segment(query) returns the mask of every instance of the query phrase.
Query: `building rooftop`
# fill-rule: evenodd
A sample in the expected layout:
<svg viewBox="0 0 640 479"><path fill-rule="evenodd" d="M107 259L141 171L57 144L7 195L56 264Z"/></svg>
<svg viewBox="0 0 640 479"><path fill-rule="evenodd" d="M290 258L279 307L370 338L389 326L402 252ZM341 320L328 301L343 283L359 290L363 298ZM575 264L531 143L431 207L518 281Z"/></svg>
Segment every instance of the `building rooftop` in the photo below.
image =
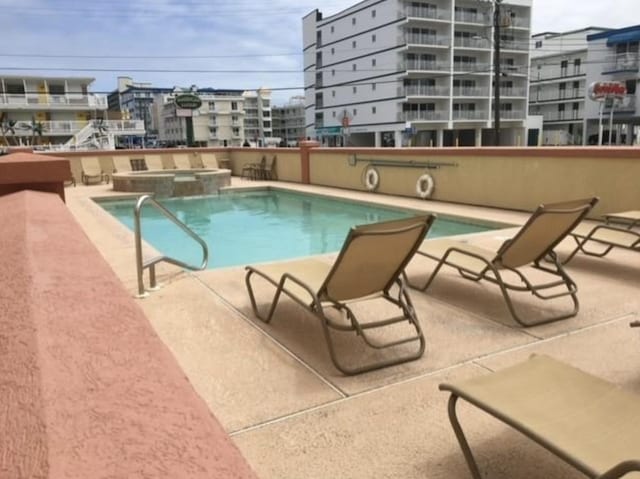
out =
<svg viewBox="0 0 640 479"><path fill-rule="evenodd" d="M265 325L254 318L244 284L244 269L240 267L189 273L170 266L159 268L159 279L163 287L138 303L160 337L168 346L198 393L202 396L260 478L466 478L470 476L447 417L447 395L437 389L440 382L481 375L525 359L532 353L545 353L612 382L629 391L639 393L640 334L629 328L629 321L640 319L640 280L637 253L616 251L605 259L577 256L567 267L579 286L580 312L575 318L525 329L512 322L497 288L463 280L453 270L441 273L429 294L409 291L427 340L427 351L420 360L353 377L345 377L336 371L328 356L318 321L292 302L284 301L271 324ZM584 477L524 437L477 410L461 405L461 418L484 475L514 479ZM67 188L67 202L71 211L133 296L136 291L133 243L131 233L92 201L91 197L115 195L107 186ZM529 217L526 213L279 182L280 187L451 214L494 220L519 225ZM473 243L496 246L516 230L505 229L467 237ZM428 263L412 262L408 271L410 278L422 274ZM532 312L538 308L530 299L522 298L520 305ZM233 187L255 187L255 183L234 178ZM260 305L267 301L269 290L260 286L258 292ZM560 244L559 253L567 253L570 244ZM338 341L339 348L350 345L348 341ZM325 255L322 260L331 261L335 255Z"/></svg>

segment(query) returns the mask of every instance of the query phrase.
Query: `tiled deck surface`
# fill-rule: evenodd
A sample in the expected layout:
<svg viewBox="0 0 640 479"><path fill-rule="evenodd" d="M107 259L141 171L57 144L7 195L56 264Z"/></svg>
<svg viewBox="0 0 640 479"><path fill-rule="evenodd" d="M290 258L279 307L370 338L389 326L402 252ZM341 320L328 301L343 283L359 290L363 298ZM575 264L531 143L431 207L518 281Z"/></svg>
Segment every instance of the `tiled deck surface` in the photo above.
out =
<svg viewBox="0 0 640 479"><path fill-rule="evenodd" d="M629 329L628 322L640 318L640 264L637 253L618 250L602 260L578 255L567 268L579 287L581 310L577 317L546 325L523 329L512 322L496 286L465 281L452 271L442 271L428 294L410 291L427 340L427 351L421 360L354 377L344 377L332 367L318 322L292 302L284 301L272 323L266 326L254 318L244 284L243 267L187 273L166 265L158 270L162 288L139 302L160 337L166 342L194 386L230 434L261 479L305 478L470 478L447 417L447 395L437 389L443 380L474 376L518 362L534 352L546 353L640 394L640 330ZM460 415L483 473L488 477L518 479L584 477L553 456L485 414L461 404ZM133 296L136 292L133 235L89 198L113 194L108 186L67 188L67 202L72 212ZM518 224L526 220L529 214L282 183L277 186L382 202L446 214L476 217ZM512 231L496 231L471 238L482 244L500 244ZM352 335L337 341L343 354L357 358L362 355ZM411 262L408 275L414 277L434 266L425 260ZM537 305L527 296L516 303L534 315ZM258 183L234 179L234 187L254 186ZM264 301L269 297L269 288L258 288ZM568 243L558 249L566 252Z"/></svg>

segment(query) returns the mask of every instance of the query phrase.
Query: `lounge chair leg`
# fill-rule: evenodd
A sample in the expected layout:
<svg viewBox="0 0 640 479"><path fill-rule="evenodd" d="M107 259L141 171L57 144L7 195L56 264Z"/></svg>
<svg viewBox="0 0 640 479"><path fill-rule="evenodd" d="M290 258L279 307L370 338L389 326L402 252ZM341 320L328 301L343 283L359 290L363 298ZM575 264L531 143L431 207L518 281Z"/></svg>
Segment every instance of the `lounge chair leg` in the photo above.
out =
<svg viewBox="0 0 640 479"><path fill-rule="evenodd" d="M458 440L459 444L470 470L471 474L474 479L481 479L481 476L478 467L459 422L456 413L455 408L458 398L455 394L451 394L448 404L448 411L450 422Z"/></svg>

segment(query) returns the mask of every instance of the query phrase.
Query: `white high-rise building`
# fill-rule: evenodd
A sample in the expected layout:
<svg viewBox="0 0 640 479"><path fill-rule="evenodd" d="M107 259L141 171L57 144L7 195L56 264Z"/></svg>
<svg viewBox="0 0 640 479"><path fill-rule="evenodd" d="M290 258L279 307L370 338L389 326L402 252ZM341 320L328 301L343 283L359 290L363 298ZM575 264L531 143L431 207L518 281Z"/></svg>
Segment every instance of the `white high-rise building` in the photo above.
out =
<svg viewBox="0 0 640 479"><path fill-rule="evenodd" d="M433 146L494 144L493 82L494 48L494 1L475 0L365 0L326 18L317 9L303 18L303 38L307 136L317 138L327 145L388 146L415 145ZM524 144L526 136L531 0L509 0L501 3L500 30L501 97L500 101L501 145Z"/></svg>
<svg viewBox="0 0 640 479"><path fill-rule="evenodd" d="M530 115L543 115L543 133L541 145L581 145L586 136L582 133L585 110L585 102L587 87L587 51L588 47L587 36L609 30L601 27L588 27L583 29L561 33L547 32L533 35L531 42L531 56L529 110Z"/></svg>

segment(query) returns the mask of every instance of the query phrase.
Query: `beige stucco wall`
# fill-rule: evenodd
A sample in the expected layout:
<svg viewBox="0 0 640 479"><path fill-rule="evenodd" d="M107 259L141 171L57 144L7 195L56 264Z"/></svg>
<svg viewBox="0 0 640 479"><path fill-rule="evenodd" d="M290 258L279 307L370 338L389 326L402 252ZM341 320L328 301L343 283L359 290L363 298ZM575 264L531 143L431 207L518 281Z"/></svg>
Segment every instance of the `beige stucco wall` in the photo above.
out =
<svg viewBox="0 0 640 479"><path fill-rule="evenodd" d="M606 212L640 209L640 188L637 183L640 176L640 150L635 148L589 149L550 148L494 149L440 149L368 150L319 148L312 150L310 164L312 184L361 190L365 190L363 177L370 160L386 160L399 166L376 166L380 177L378 193L406 196L416 196L416 182L423 173L430 173L436 185L431 198L437 200L510 209L531 210L541 203L598 195L601 201L594 211L596 216ZM402 167L401 162L414 164L443 163L452 166L441 166L436 169ZM355 165L349 165L349 157L355 155L358 160Z"/></svg>
<svg viewBox="0 0 640 479"><path fill-rule="evenodd" d="M640 209L640 149L633 147L609 147L575 148L446 148L362 149L312 148L310 158L310 180L312 184L365 191L363 176L369 161L383 160L395 166L376 166L381 179L377 193L416 197L416 181L425 171L432 176L435 186L431 199L467 204L522 210L531 210L541 203L598 195L601 203L593 211L593 217L610 212ZM187 150L214 152L218 159L228 159L234 175L240 175L245 164L259 162L263 155L277 155L276 168L277 178L282 181L301 182L302 171L299 148L199 148ZM69 158L75 179L80 179L80 157L85 156L99 156L106 172L111 173L111 158L116 156L141 157L147 154L184 154L186 149L150 150L120 150L104 152L82 152L57 154ZM428 162L445 164L435 169L424 169ZM402 166L402 162L422 166L417 168ZM350 158L359 160L350 166Z"/></svg>

